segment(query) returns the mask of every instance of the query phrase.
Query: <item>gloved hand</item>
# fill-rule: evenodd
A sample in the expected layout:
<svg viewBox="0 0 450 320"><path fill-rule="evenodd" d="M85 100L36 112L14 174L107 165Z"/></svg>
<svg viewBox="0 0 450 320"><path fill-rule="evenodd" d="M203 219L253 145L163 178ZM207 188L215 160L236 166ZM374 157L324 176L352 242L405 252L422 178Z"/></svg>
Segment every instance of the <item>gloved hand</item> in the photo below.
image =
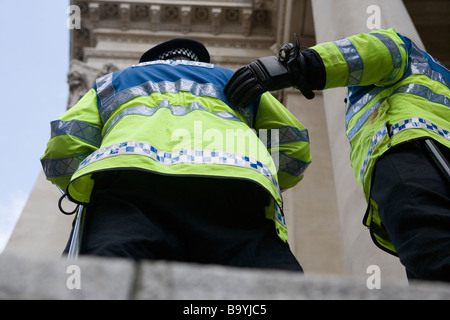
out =
<svg viewBox="0 0 450 320"><path fill-rule="evenodd" d="M314 98L314 94L306 81L303 73L306 68L304 59L299 50L299 43L298 38L295 34L296 40L296 46L290 43L282 47L278 58L274 56L264 57L257 60L237 70L228 81L225 87L224 91L230 104L246 108L263 93L267 91L273 91L291 87L297 87L303 94L306 98L310 99Z"/></svg>

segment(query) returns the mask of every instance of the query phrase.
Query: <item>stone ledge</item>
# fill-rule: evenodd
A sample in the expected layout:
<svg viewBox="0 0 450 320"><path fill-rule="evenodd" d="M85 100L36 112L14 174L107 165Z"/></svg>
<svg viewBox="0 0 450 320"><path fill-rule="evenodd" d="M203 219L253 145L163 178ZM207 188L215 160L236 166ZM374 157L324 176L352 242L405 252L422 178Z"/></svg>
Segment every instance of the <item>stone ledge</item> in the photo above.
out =
<svg viewBox="0 0 450 320"><path fill-rule="evenodd" d="M107 259L88 258L70 262L65 259L42 259L26 258L5 253L0 256L0 299L45 299L53 300L80 299L84 300L91 299L127 299L131 297L136 273L136 265L130 261L118 259L111 260ZM76 273L68 268L72 265L79 266L80 281L81 289L68 289L68 282L73 283L70 278Z"/></svg>
<svg viewBox="0 0 450 320"><path fill-rule="evenodd" d="M380 300L400 299L405 300L427 299L439 300L450 299L450 285L444 283L416 282L409 285L393 283L381 283L381 289L367 289L366 278L340 277L325 275L303 275L291 272L258 270L168 262L164 261L136 263L130 260L83 257L74 262L63 259L30 259L10 254L1 254L0 259L0 299L11 299L82 300L102 299L107 300L245 300ZM80 288L73 288L77 271Z"/></svg>

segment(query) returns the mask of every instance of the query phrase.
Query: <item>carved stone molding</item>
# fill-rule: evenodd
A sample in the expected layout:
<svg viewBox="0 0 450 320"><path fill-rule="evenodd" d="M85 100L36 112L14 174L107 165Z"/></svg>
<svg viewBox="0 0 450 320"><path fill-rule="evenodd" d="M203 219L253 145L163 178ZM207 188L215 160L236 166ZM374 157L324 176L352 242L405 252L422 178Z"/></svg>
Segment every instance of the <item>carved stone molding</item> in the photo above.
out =
<svg viewBox="0 0 450 320"><path fill-rule="evenodd" d="M227 38L230 46L242 47L242 41L244 37L251 48L260 45L259 38L265 37L264 46L271 45L276 41L278 24L277 20L282 0L237 0L203 1L177 0L172 1L158 0L149 1L137 0L133 1L101 0L92 1L80 0L72 0L71 4L79 6L81 14L81 29L72 29L71 58L85 61L86 48L93 48L97 45L99 38L110 32L116 35L123 31L122 36L116 36L116 41L121 41L128 37L133 38L133 41L148 42L148 38L161 37L166 39L179 35L203 40L221 36Z"/></svg>
<svg viewBox="0 0 450 320"><path fill-rule="evenodd" d="M203 32L209 32L217 23L217 17L220 16L220 24L226 28L222 32L240 32L239 27L251 26L253 32L258 33L265 32L272 27L271 22L278 16L276 15L279 5L279 0L266 0L216 1L126 1L102 0L92 1L78 0L71 0L72 4L79 6L84 27L101 26L111 26L111 21L119 19L124 24L132 28L142 29L158 23L162 28L169 28L175 24L181 29L198 26L207 27Z"/></svg>
<svg viewBox="0 0 450 320"><path fill-rule="evenodd" d="M89 86L88 86L86 74L79 70L73 69L68 72L67 79L69 86L69 95L67 105L67 110L71 107L82 98L85 93L89 90Z"/></svg>
<svg viewBox="0 0 450 320"><path fill-rule="evenodd" d="M70 69L67 76L67 80L69 85L69 95L67 105L67 110L79 101L93 85L97 78L109 73L120 70L119 68L112 63L108 63L104 64L102 68L96 68L91 66L84 62L77 60L71 60L70 65Z"/></svg>

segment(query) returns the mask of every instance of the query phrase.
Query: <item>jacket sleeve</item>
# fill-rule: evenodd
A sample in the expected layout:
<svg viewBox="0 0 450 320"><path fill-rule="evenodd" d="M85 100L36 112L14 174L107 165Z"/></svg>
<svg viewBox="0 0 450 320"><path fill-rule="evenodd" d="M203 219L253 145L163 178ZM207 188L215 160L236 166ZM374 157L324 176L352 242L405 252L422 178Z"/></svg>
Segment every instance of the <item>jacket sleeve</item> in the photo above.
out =
<svg viewBox="0 0 450 320"><path fill-rule="evenodd" d="M302 180L305 171L311 161L309 138L307 129L275 98L269 93L264 93L261 97L256 116L254 127L259 134L261 140L265 142L277 167L278 182L282 191L292 187Z"/></svg>
<svg viewBox="0 0 450 320"><path fill-rule="evenodd" d="M91 89L80 99L78 103L65 112L60 118L51 122L51 135L44 154L41 158L41 163L45 174L48 180L57 185L60 189L65 190L70 181L71 177L78 167L82 160L94 151L99 148L101 141L101 130L102 126L97 104L97 98L95 90Z"/></svg>
<svg viewBox="0 0 450 320"><path fill-rule="evenodd" d="M383 86L394 84L401 79L406 69L408 61L407 47L398 34L392 29L386 30L379 30L368 33L363 33L330 42L319 44L310 48L319 54L325 67L326 79L325 89L337 87L374 85Z"/></svg>

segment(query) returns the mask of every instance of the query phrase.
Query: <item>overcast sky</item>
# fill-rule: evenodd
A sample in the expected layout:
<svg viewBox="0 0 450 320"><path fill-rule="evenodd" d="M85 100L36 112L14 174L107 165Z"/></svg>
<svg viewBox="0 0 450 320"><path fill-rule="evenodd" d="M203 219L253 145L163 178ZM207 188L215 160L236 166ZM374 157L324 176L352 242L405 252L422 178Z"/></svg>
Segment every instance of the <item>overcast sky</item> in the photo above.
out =
<svg viewBox="0 0 450 320"><path fill-rule="evenodd" d="M0 0L0 141L1 145L0 158L0 252L3 250L27 199L41 170L40 158L45 149L50 133L50 121L64 113L68 96L67 73L69 69L69 30L67 26L69 0L28 0L24 1L10 0Z"/></svg>

